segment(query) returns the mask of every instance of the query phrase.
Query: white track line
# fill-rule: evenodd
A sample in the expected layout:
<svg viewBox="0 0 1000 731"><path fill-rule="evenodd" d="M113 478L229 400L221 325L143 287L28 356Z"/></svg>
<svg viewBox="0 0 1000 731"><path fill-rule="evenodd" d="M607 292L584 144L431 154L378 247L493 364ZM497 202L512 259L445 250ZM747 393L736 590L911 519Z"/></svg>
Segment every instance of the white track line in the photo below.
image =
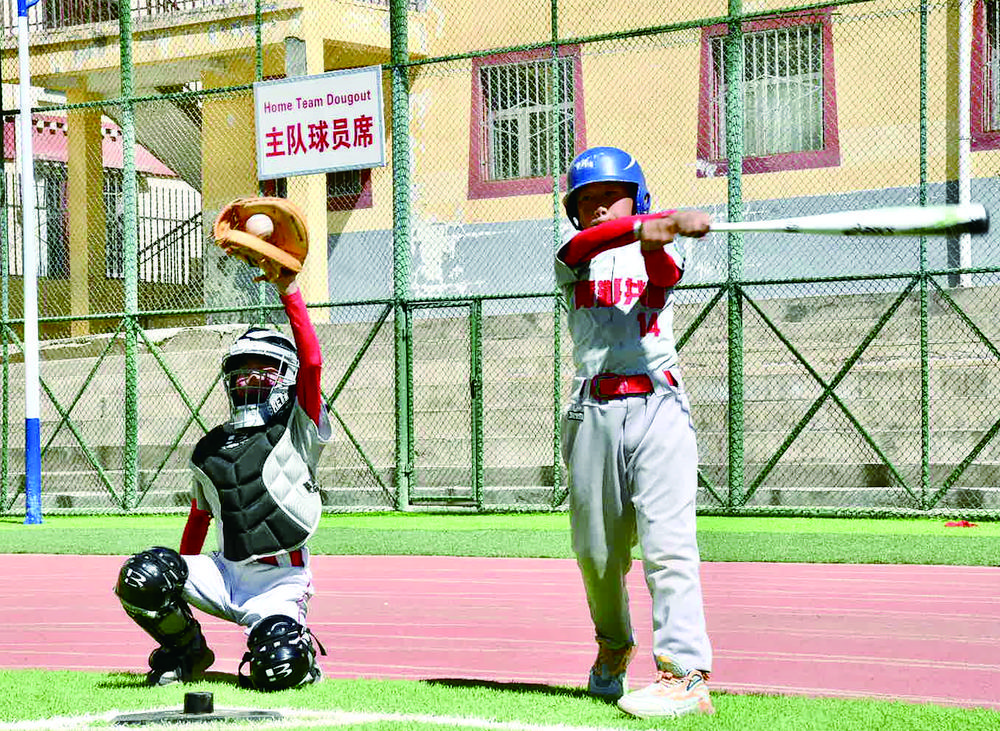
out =
<svg viewBox="0 0 1000 731"><path fill-rule="evenodd" d="M439 716L427 714L375 713L334 710L328 711L312 711L300 709L274 709L283 714L282 720L255 720L244 723L229 721L198 723L197 729L219 728L228 730L280 728L289 726L304 727L354 726L379 723L419 724L442 727L483 729L487 731L625 731L624 727L600 727L532 724L518 721L503 722L471 717ZM0 731L72 731L77 729L106 728L116 716L123 715L122 711L110 711L102 714L85 714L78 716L64 716L35 720L0 723ZM176 730L187 725L175 723L151 723L129 728ZM250 709L217 709L216 713L223 713L227 710L251 710ZM177 710L169 708L150 710Z"/></svg>

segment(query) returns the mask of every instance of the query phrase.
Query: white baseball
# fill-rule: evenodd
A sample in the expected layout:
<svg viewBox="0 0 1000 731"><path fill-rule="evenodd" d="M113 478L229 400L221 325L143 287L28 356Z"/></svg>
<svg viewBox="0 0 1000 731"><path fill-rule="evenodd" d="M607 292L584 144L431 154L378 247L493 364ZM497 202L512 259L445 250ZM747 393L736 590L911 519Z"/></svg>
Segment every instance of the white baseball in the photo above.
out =
<svg viewBox="0 0 1000 731"><path fill-rule="evenodd" d="M250 216L245 223L245 230L249 233L258 237L266 240L273 234L274 228L273 223L269 216L263 213L258 213Z"/></svg>

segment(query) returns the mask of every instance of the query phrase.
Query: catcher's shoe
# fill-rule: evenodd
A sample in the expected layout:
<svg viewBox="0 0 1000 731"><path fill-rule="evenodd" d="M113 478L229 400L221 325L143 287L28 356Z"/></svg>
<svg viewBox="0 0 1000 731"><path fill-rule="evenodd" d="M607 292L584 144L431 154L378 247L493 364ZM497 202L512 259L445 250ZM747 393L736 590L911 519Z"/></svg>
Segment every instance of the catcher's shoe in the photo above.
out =
<svg viewBox="0 0 1000 731"><path fill-rule="evenodd" d="M598 640L598 653L590 672L588 686L588 691L591 695L615 702L627 692L627 667L636 652L635 645L630 645L620 648L609 647L605 642Z"/></svg>
<svg viewBox="0 0 1000 731"><path fill-rule="evenodd" d="M146 684L152 686L162 686L174 684L191 682L203 674L206 669L212 665L215 659L214 653L202 639L195 647L178 648L159 647L150 654L149 661L150 669L146 677Z"/></svg>
<svg viewBox="0 0 1000 731"><path fill-rule="evenodd" d="M314 663L307 674L300 683L299 685L302 686L311 684L321 682L323 678L323 674L319 665Z"/></svg>
<svg viewBox="0 0 1000 731"><path fill-rule="evenodd" d="M677 717L689 714L713 714L714 712L707 683L709 673L695 670L679 677L668 671L658 670L656 682L642 689L625 695L618 700L617 704L620 709L633 716L641 718L666 717Z"/></svg>

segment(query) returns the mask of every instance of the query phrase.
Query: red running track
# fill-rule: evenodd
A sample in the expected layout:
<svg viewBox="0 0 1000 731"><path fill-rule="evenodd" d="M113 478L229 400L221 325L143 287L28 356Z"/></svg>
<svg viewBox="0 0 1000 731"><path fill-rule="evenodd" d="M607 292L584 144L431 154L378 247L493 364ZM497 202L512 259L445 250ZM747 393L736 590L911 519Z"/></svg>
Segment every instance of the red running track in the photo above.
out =
<svg viewBox="0 0 1000 731"><path fill-rule="evenodd" d="M708 563L702 568L707 618L716 657L712 687L725 691L890 699L1000 709L1000 567ZM562 559L313 556L317 593L311 604L309 625L330 654L320 660L326 676L343 678L464 679L494 682L582 686L594 653L591 627L575 562ZM111 591L123 556L3 555L0 564L0 668L144 671L152 641L127 618ZM630 669L630 684L637 688L652 679L650 601L637 563L629 578L633 615L640 652ZM233 625L199 614L218 660L212 670L234 674L245 647L242 631Z"/></svg>

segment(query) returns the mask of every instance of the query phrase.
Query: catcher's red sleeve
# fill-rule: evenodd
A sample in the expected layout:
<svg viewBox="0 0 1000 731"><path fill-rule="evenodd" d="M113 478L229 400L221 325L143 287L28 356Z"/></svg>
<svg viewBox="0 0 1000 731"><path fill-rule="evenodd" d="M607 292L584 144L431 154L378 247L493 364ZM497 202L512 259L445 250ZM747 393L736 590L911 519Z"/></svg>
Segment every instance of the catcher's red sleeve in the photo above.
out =
<svg viewBox="0 0 1000 731"><path fill-rule="evenodd" d="M629 216L611 220L582 231L561 248L558 255L561 261L572 268L592 259L600 253L632 243L636 241L634 226L636 221L643 221L668 216L676 211L671 210L657 213ZM683 272L671 256L663 249L648 251L642 250L650 283L657 286L672 287L680 281Z"/></svg>
<svg viewBox="0 0 1000 731"><path fill-rule="evenodd" d="M322 357L315 329L310 319L300 289L288 294L282 295L281 299L286 311L296 345L297 354L299 359L299 368L296 385L296 396L302 408L317 425L319 424L322 399L320 384Z"/></svg>
<svg viewBox="0 0 1000 731"><path fill-rule="evenodd" d="M181 539L179 553L183 555L196 555L201 553L212 517L210 512L199 509L196 501L192 499L192 506Z"/></svg>

